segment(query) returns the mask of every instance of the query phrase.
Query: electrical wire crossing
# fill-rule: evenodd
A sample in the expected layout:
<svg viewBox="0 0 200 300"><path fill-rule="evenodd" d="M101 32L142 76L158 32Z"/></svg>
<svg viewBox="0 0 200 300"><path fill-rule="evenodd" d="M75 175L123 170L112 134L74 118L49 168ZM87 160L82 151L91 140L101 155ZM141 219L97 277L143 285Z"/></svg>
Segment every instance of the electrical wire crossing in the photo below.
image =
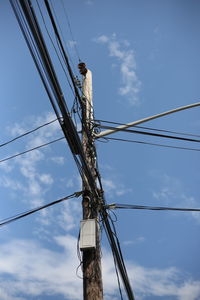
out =
<svg viewBox="0 0 200 300"><path fill-rule="evenodd" d="M152 131L164 132L169 133L182 135L187 136L200 137L200 135L189 133L184 132L180 132L168 130L155 128L143 126L138 125L134 125L131 127L137 128L144 129ZM96 124L97 127L101 126L101 124L101 122L104 123L119 125L127 125L124 123L116 122L112 121L97 119L95 119L95 122L99 122ZM98 123L99 123L100 123L99 125Z"/></svg>
<svg viewBox="0 0 200 300"><path fill-rule="evenodd" d="M98 191L92 175L86 162L81 143L81 141L70 115L65 99L64 95L59 82L46 44L40 27L33 7L30 1L20 0L20 7L18 1L10 0L12 6L32 56L43 83L46 90L55 113L58 119L75 161L81 176L85 182L88 182L93 194L98 198ZM82 101L77 88L71 68L55 23L48 1L46 0L44 2L52 25L66 64L74 89L76 95L81 105ZM62 121L60 118L62 115Z"/></svg>
<svg viewBox="0 0 200 300"><path fill-rule="evenodd" d="M157 114L135 121L128 123L124 125L121 125L113 129L110 129L96 134L96 139L107 136L111 134L122 130L123 129L129 128L152 120L166 116L172 114L185 110L200 106L200 102L196 102L188 105L183 106L173 109Z"/></svg>
<svg viewBox="0 0 200 300"><path fill-rule="evenodd" d="M44 209L62 202L70 199L80 197L78 196L82 195L82 191L80 192L76 192L70 195L65 197L51 202L33 209L29 210L11 217L5 219L0 221L0 226L2 226L13 222L18 220L35 213L39 211Z"/></svg>

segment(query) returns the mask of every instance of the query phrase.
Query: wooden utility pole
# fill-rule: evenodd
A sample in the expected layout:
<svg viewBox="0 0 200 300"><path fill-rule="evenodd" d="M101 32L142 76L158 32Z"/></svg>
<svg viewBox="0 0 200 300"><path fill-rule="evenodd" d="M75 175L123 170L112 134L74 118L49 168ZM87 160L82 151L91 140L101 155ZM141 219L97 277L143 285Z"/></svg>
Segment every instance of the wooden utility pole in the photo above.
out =
<svg viewBox="0 0 200 300"><path fill-rule="evenodd" d="M83 209L83 220L95 220L95 226L96 230L95 235L96 243L96 247L87 249L82 249L83 257L83 300L103 300L103 286L102 282L101 261L100 238L99 228L98 223L98 199L95 199L95 194L91 192L89 184L85 180L83 183L83 191L84 189L82 205ZM83 149L86 161L94 178L94 182L96 179L96 160L92 121L93 121L92 89L92 75L90 71L86 67L84 63L80 63L78 66L81 74L83 75L82 87L82 141Z"/></svg>

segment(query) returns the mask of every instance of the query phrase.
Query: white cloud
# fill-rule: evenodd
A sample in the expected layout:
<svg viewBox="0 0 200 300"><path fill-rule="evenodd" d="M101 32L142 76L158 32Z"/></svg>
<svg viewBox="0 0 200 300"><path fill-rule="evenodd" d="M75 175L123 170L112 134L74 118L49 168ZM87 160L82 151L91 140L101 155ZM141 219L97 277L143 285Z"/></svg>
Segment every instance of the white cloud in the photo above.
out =
<svg viewBox="0 0 200 300"><path fill-rule="evenodd" d="M73 229L78 226L77 225L77 224L81 218L81 212L82 208L80 202L74 199L73 201L73 199L69 202L65 202L64 206L58 217L56 221L59 226L66 231L68 231Z"/></svg>
<svg viewBox="0 0 200 300"><path fill-rule="evenodd" d="M102 35L95 39L96 43L106 44L108 47L110 56L115 58L118 59L121 76L122 85L119 89L119 94L123 96L127 96L128 100L131 105L138 105L139 103L138 94L141 88L141 83L137 76L136 69L135 54L133 50L128 48L130 43L126 40L122 41L117 40L116 36L114 33L111 37L105 36L107 35Z"/></svg>
<svg viewBox="0 0 200 300"><path fill-rule="evenodd" d="M54 181L51 175L49 174L40 174L39 177L40 181L45 184L50 185L54 182Z"/></svg>
<svg viewBox="0 0 200 300"><path fill-rule="evenodd" d="M53 156L55 157L51 157L51 161L52 161L57 164L60 165L64 165L64 161L65 161L64 157L60 156Z"/></svg>
<svg viewBox="0 0 200 300"><path fill-rule="evenodd" d="M126 246L138 244L143 243L145 240L146 239L142 236L139 237L134 240L127 240L122 243Z"/></svg>
<svg viewBox="0 0 200 300"><path fill-rule="evenodd" d="M10 275L10 279L6 278L5 280L1 278L0 288L4 290L7 288L6 292L14 299L18 299L16 295L21 295L21 299L27 299L27 296L36 296L62 294L67 298L74 299L81 299L81 283L76 276L75 271L79 263L76 254L76 239L71 236L67 236L63 237L56 237L55 239L56 243L65 249L59 252L46 249L39 244L34 242L31 240L15 240L2 246L0 252L0 274L3 275L5 274Z"/></svg>
<svg viewBox="0 0 200 300"><path fill-rule="evenodd" d="M94 4L94 0L86 0L85 3L85 4L89 5L93 5Z"/></svg>
<svg viewBox="0 0 200 300"><path fill-rule="evenodd" d="M12 179L11 178L6 176L2 176L0 179L0 186L6 188L16 191L23 191L24 189L23 185L19 181Z"/></svg>
<svg viewBox="0 0 200 300"><path fill-rule="evenodd" d="M146 268L136 265L131 264L129 267L129 272L130 276L133 280L133 285L135 288L135 292L143 299L148 296L153 296L162 297L166 296L170 297L175 297L180 300L193 300L197 299L200 295L200 281L197 282L199 286L198 290L196 289L197 281L192 281L191 278L186 277L183 273L177 269L173 267L164 269ZM184 294L186 287L188 291L188 295Z"/></svg>
<svg viewBox="0 0 200 300"><path fill-rule="evenodd" d="M72 188L76 190L81 190L82 188L82 180L80 176L81 175L76 175L74 174L70 177L72 178L70 178L65 181L66 180L62 180L66 186L68 188Z"/></svg>
<svg viewBox="0 0 200 300"><path fill-rule="evenodd" d="M127 193L133 192L132 191L132 189L127 187L122 183L119 183L110 178L102 178L102 183L105 191L107 195L111 198L113 198L115 196L119 197L125 195Z"/></svg>
<svg viewBox="0 0 200 300"><path fill-rule="evenodd" d="M31 296L42 297L46 295L50 295L56 297L57 294L61 294L65 299L82 300L82 281L76 277L76 269L79 264L76 252L77 239L71 235L64 236L55 236L54 241L57 246L57 250L51 250L46 248L41 244L32 240L15 240L1 245L0 252L0 283L1 299L10 300L24 300ZM166 296L171 297L175 297L179 300L195 300L200 298L200 281L195 281L174 267L162 269L148 268L135 264L130 261L126 263L129 276L136 299L145 299L149 296L162 297ZM112 255L103 249L103 261L102 265L104 286L105 299L118 299L118 289L115 271ZM5 294L5 299L1 296ZM4 275L7 275L5 280Z"/></svg>
<svg viewBox="0 0 200 300"><path fill-rule="evenodd" d="M77 42L72 40L69 40L68 43L71 48L74 48L77 44Z"/></svg>
<svg viewBox="0 0 200 300"><path fill-rule="evenodd" d="M161 182L159 190L153 191L153 198L156 199L160 206L164 205L167 206L179 207L188 208L198 208L199 206L199 202L192 196L187 193L186 194L185 188L181 181L177 178L164 174L161 176L159 173L159 179ZM185 212L181 213L178 213L179 216L183 215L189 217L193 217L200 225L200 213L196 212L191 212L183 213Z"/></svg>
<svg viewBox="0 0 200 300"><path fill-rule="evenodd" d="M39 170L40 164L46 160L45 152L49 151L48 159L51 159L51 155L50 148L43 149L38 149L28 153L16 158L12 162L12 170L17 173L18 179L14 181L13 176L10 171L8 176L4 176L0 177L0 184L4 187L13 190L18 190L22 191L20 200L27 203L29 207L34 207L43 204L46 193L49 191L54 182L51 174L46 172L42 172ZM27 136L23 138L23 145L25 145L25 149L27 149L40 145L58 137L61 136L61 131L57 121L52 123L47 126L43 127ZM31 128L35 128L40 126L45 123L55 120L55 115L52 113L47 113L43 115L35 117L36 116L31 116L24 121L20 123L16 123L11 127L7 127L7 131L11 134L12 137L16 137L18 135L30 130ZM54 160L57 164L62 164L64 159L61 157L57 157L53 156L52 160ZM5 171L8 173L6 168Z"/></svg>
<svg viewBox="0 0 200 300"><path fill-rule="evenodd" d="M13 170L13 166L7 161L0 163L0 169L1 167L2 171L5 171L7 173L11 172Z"/></svg>

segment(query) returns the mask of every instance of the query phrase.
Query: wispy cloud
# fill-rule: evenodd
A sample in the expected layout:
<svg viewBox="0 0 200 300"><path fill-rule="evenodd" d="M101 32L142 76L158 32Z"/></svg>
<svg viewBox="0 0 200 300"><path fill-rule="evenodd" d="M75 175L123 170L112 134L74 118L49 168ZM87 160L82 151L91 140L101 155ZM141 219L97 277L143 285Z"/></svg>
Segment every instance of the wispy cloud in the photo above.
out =
<svg viewBox="0 0 200 300"><path fill-rule="evenodd" d="M189 193L185 191L185 188L183 184L180 179L173 177L175 176L170 176L166 174L160 175L159 173L159 179L161 182L158 190L153 191L153 198L157 200L158 201L160 205L172 206L181 207L191 208L195 208L199 207L199 203L195 198L194 196L187 194ZM187 212L187 216L191 217L192 216L200 225L200 214L197 212Z"/></svg>
<svg viewBox="0 0 200 300"><path fill-rule="evenodd" d="M82 298L82 281L76 277L76 269L79 264L75 249L76 249L77 239L71 235L60 235L53 238L54 243L59 247L54 251L46 248L40 243L33 240L15 240L1 245L0 252L0 273L1 281L0 286L1 296L6 294L5 299L14 300L24 300L28 297L41 297L46 295L50 295L56 297L57 294L63 295L64 298L69 299L78 300ZM176 268L172 267L163 269L147 268L130 262L126 262L129 276L135 295L138 299L144 299L149 296L156 297L175 297L180 300L194 300L200 298L200 282L191 278ZM103 262L102 266L103 274L105 299L117 299L118 292L118 288L113 261L111 254L104 249L103 252ZM5 280L4 275L7 275Z"/></svg>
<svg viewBox="0 0 200 300"><path fill-rule="evenodd" d="M12 162L12 167L10 167L11 164L6 164L2 169L6 174L0 176L0 185L10 191L8 192L16 191L20 191L20 201L27 204L29 208L41 205L44 203L46 194L51 188L54 182L54 180L51 173L42 171L40 167L42 163L46 160L45 152L49 150L45 149L37 149L13 160ZM25 150L42 144L56 138L62 134L57 121L55 122L21 139L21 144L16 141L16 147L19 145L24 145ZM41 116L31 116L22 122L13 124L13 126L7 127L7 132L10 133L11 137L15 137L33 128L37 127L56 118L52 113L47 113ZM64 158L60 157L55 157L55 154L52 159L56 164L63 164ZM51 160L51 152L47 157ZM15 176L12 176L14 172ZM15 178L17 173L17 179Z"/></svg>
<svg viewBox="0 0 200 300"><path fill-rule="evenodd" d="M141 236L137 237L137 238L133 240L129 240L123 241L123 243L125 246L134 245L140 244L144 242L145 240L146 239L142 236Z"/></svg>
<svg viewBox="0 0 200 300"><path fill-rule="evenodd" d="M11 172L13 170L13 166L7 161L4 161L6 162L2 162L0 165L0 168L1 170L6 172L7 173Z"/></svg>
<svg viewBox="0 0 200 300"><path fill-rule="evenodd" d="M93 5L94 4L94 0L86 0L85 3L87 5Z"/></svg>
<svg viewBox="0 0 200 300"><path fill-rule="evenodd" d="M51 161L52 161L57 164L60 165L64 165L65 160L64 157L60 156L53 156L52 158L51 156Z"/></svg>
<svg viewBox="0 0 200 300"><path fill-rule="evenodd" d="M60 166L64 165L65 160L63 156L55 156L50 147L49 148L39 149L26 154L12 161L12 169L8 172L6 167L0 178L0 186L8 190L10 194L15 194L15 200L20 193L20 199L19 200L29 208L40 206L45 202L57 199L49 199L49 193L55 187L54 183L56 182L65 187L65 190L72 191L81 189L81 184L80 177L74 174L68 178L59 177L59 179L53 177L54 172L51 168L49 171L44 171L42 165L51 162ZM77 219L80 219L80 209L81 205L79 203L70 201L62 204L62 206L57 206L51 209L41 211L37 216L35 220L40 223L40 231L34 230L35 235L39 236L41 231L47 233L46 229L50 226L55 234L57 228L64 230L66 232L73 230L77 223ZM45 127L44 127L23 139L23 144L25 149L31 148L55 139L61 135L61 131L57 121ZM47 113L39 116L31 116L20 123L15 123L13 127L7 128L12 137L25 132L31 128L37 127L56 118L52 113ZM48 236L53 232L49 232Z"/></svg>
<svg viewBox="0 0 200 300"><path fill-rule="evenodd" d="M141 88L141 82L138 78L136 71L136 67L135 54L134 50L130 49L129 41L123 41L117 40L116 34L114 34L110 37L106 36L107 35L102 35L95 39L96 43L104 44L108 46L110 56L116 58L119 64L120 73L121 75L121 79L122 83L119 89L119 95L126 96L128 100L131 105L138 105L139 101L138 94Z"/></svg>
<svg viewBox="0 0 200 300"><path fill-rule="evenodd" d="M119 197L131 192L132 192L132 189L127 187L122 183L117 182L117 180L113 180L112 178L102 178L102 182L105 191L108 196L108 197L113 198L115 196Z"/></svg>

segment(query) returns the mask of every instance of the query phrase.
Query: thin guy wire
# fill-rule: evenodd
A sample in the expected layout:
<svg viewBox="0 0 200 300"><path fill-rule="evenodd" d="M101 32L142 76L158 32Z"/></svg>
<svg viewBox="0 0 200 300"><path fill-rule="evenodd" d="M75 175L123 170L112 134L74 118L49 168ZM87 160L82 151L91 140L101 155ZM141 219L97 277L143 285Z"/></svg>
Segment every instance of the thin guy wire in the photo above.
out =
<svg viewBox="0 0 200 300"><path fill-rule="evenodd" d="M49 145L59 141L65 139L65 137L61 137L59 138L49 142L35 147L22 152L16 154L9 157L5 158L1 160L0 159L0 163L3 163L4 162L12 159L25 154L38 149Z"/></svg>
<svg viewBox="0 0 200 300"><path fill-rule="evenodd" d="M34 61L40 77L43 83L48 96L52 105L54 109L54 111L58 119L60 118L58 111L54 103L54 101L50 91L46 80L49 80L48 75L46 72L45 68L38 51L37 46L36 46L29 28L18 3L17 1L15 4L13 0L9 0L11 5L13 9L19 25L21 29L31 54ZM46 75L46 79L45 80L44 74Z"/></svg>
<svg viewBox="0 0 200 300"><path fill-rule="evenodd" d="M54 49L55 51L61 66L65 75L69 85L72 91L73 95L75 95L74 92L74 91L69 80L67 73L63 65L63 63L60 58L58 51L56 48L56 47L52 38L47 27L44 17L42 13L41 8L38 2L38 0L36 0L36 2L38 6L43 22L47 33ZM63 57L61 53L62 59ZM56 40L57 42L57 37ZM59 50L60 52L60 47Z"/></svg>
<svg viewBox="0 0 200 300"><path fill-rule="evenodd" d="M66 48L69 58L69 59L72 64L73 70L75 74L76 72L75 66L71 57L70 52L65 39L64 36L63 32L61 28L59 20L57 16L53 5L51 0L50 1L50 2L54 15L60 31L62 38L64 42L64 44Z"/></svg>
<svg viewBox="0 0 200 300"><path fill-rule="evenodd" d="M61 0L62 5L64 10L64 14L65 14L68 26L70 31L71 37L74 43L74 46L78 60L81 61L77 45L76 46L76 42L73 35L69 19L65 6L63 1Z"/></svg>
<svg viewBox="0 0 200 300"><path fill-rule="evenodd" d="M64 201L73 198L78 197L83 193L81 192L76 192L72 194L63 198L57 200L38 207L24 212L11 217L5 219L0 221L0 226L2 226L10 223L20 219L37 212L41 210L54 205L60 203Z"/></svg>
<svg viewBox="0 0 200 300"><path fill-rule="evenodd" d="M133 140L117 138L109 138L108 137L104 138L105 141L109 141L110 140L126 142L133 143L143 144L148 145L161 147L177 149L182 150L196 151L199 152L200 150L200 149L196 148L192 148L184 147L174 146L159 144L146 142Z"/></svg>
<svg viewBox="0 0 200 300"><path fill-rule="evenodd" d="M58 120L57 118L53 120L39 126L35 128L20 135L8 141L1 144L0 143L0 147L6 146L7 145L17 140L18 139L19 139L36 131L48 125L49 125L54 122Z"/></svg>

